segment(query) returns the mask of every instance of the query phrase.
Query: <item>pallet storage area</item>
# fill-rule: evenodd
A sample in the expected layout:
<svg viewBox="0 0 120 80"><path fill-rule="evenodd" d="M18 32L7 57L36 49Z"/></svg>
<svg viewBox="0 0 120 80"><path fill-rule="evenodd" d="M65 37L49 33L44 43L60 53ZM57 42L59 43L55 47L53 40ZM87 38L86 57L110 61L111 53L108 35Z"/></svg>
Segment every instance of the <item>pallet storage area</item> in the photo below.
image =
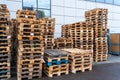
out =
<svg viewBox="0 0 120 80"><path fill-rule="evenodd" d="M110 51L111 49L110 53L113 54L120 55L120 34L118 33L113 33L115 34L110 34L110 43L111 41L110 46Z"/></svg>
<svg viewBox="0 0 120 80"><path fill-rule="evenodd" d="M43 35L44 41L44 45L45 49L53 49L54 45L54 39L55 25L55 19L53 18L45 18L41 19L42 24L41 22L41 26L42 25L44 29L43 28L44 32Z"/></svg>
<svg viewBox="0 0 120 80"><path fill-rule="evenodd" d="M6 5L2 4L0 4L0 80L9 80L10 76L15 76L15 73L17 78L16 80L28 80L39 79L41 80L42 74L43 71L48 77L52 77L55 75L60 76L63 74L69 74L69 72L76 73L77 73L77 71L85 72L87 70L91 71L92 70L92 66L93 60L96 62L105 61L107 60L108 54L107 32L107 22L108 10L106 9L98 8L91 10L85 12L85 21L83 22L77 22L69 24L62 25L61 37L54 39L55 25L55 19L53 18L36 18L37 11L25 10L18 10L16 13L16 19L11 19L10 21L10 15L9 10L8 10ZM111 53L114 54L120 54L120 34L111 34L110 38L111 46Z"/></svg>
<svg viewBox="0 0 120 80"><path fill-rule="evenodd" d="M45 50L45 54L44 57L45 63L43 68L45 69L43 70L45 74L49 77L53 77L55 75L59 76L63 74L69 74L69 70L68 57L68 53L66 52L60 51L62 50L54 49L47 49L49 50Z"/></svg>
<svg viewBox="0 0 120 80"><path fill-rule="evenodd" d="M61 50L65 51L69 53L69 65L70 71L73 73L77 73L75 72L80 71L84 72L86 70L92 70L92 64L93 60L92 55L93 54L91 50L87 50L79 49L75 48L77 49L73 48L70 49L71 48L69 48L67 49L63 49Z"/></svg>
<svg viewBox="0 0 120 80"><path fill-rule="evenodd" d="M11 50L10 49L11 45L11 41L10 26L10 15L9 10L8 10L6 5L4 4L0 4L0 80L7 80L11 77L10 72L11 72L10 68L11 68L10 64L11 60Z"/></svg>
<svg viewBox="0 0 120 80"><path fill-rule="evenodd" d="M58 49L68 48L72 48L73 47L73 43L72 38L67 38L62 37L55 39L55 48Z"/></svg>
<svg viewBox="0 0 120 80"><path fill-rule="evenodd" d="M28 80L28 79L41 78L42 76L42 67L44 51L43 37L42 34L43 36L42 25L41 27L39 18L38 21L35 16L36 12L35 11L25 10L18 10L16 14L17 16L17 28L16 26L17 34L17 38L15 38L19 41L17 41L18 45L17 62L17 80L27 79Z"/></svg>
<svg viewBox="0 0 120 80"><path fill-rule="evenodd" d="M106 61L107 60L108 52L107 37L107 28L108 14L108 10L107 9L97 8L96 9L90 10L85 12L86 23L87 22L92 22L93 23L94 37L94 50L93 48L94 52L93 57L94 57L94 61L97 62L102 61Z"/></svg>

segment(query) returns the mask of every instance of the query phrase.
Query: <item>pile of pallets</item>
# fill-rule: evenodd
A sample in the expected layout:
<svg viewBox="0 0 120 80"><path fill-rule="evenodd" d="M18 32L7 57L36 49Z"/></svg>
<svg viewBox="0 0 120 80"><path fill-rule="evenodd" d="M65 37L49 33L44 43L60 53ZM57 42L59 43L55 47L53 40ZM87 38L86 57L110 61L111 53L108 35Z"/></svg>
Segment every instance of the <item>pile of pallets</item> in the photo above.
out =
<svg viewBox="0 0 120 80"><path fill-rule="evenodd" d="M69 74L69 67L68 60L68 56L67 52L64 52L60 50L56 49L50 49L52 50L47 49L49 50L45 50L44 61L45 59L44 69L44 73L49 77L53 77L55 75L60 76L62 74Z"/></svg>
<svg viewBox="0 0 120 80"><path fill-rule="evenodd" d="M76 35L76 26L74 22L73 25L72 23L69 27L68 25L70 33L70 37L72 38L73 42L73 48L77 48L77 44ZM61 27L64 28L66 27ZM64 33L64 35L65 35L65 34Z"/></svg>
<svg viewBox="0 0 120 80"><path fill-rule="evenodd" d="M11 67L10 66L11 54L10 55L11 51L10 48L11 44L11 40L10 37L11 39L10 32L10 19L9 21L10 17L10 14L8 10L6 5L4 4L0 4L0 80L8 80L10 77L10 69Z"/></svg>
<svg viewBox="0 0 120 80"><path fill-rule="evenodd" d="M54 38L55 24L55 19L53 18L44 18L42 19L41 20L41 26L43 26L44 30L43 36L44 40L44 45L45 49L53 49L54 45Z"/></svg>
<svg viewBox="0 0 120 80"><path fill-rule="evenodd" d="M86 50L80 49L70 48L72 49L68 48L70 49L63 49L61 50L65 51L69 53L69 68L72 73L77 73L75 72L80 71L84 72L86 70L92 70L92 64L93 60L92 55L93 54L91 50Z"/></svg>
<svg viewBox="0 0 120 80"><path fill-rule="evenodd" d="M73 42L73 48L76 48L88 50L93 50L93 27L91 22L87 23L89 22L79 22L75 23L67 25L63 25L62 28L62 36L68 38L68 37L72 38Z"/></svg>
<svg viewBox="0 0 120 80"><path fill-rule="evenodd" d="M70 37L70 26L72 25L68 24L65 24L67 25L62 25L62 27L61 36L66 38Z"/></svg>
<svg viewBox="0 0 120 80"><path fill-rule="evenodd" d="M82 36L81 40L82 42L82 49L87 50L93 50L93 40L94 36L93 31L93 27L91 21L90 23L86 22L87 23L82 24L82 28L81 33L82 31Z"/></svg>
<svg viewBox="0 0 120 80"><path fill-rule="evenodd" d="M68 48L72 48L73 47L73 43L72 38L67 38L62 37L55 39L55 48L58 49Z"/></svg>
<svg viewBox="0 0 120 80"><path fill-rule="evenodd" d="M17 20L18 27L17 25L16 29L17 27L17 35L18 45L17 62L17 78L18 80L27 79L27 80L30 79L37 78L41 78L42 74L42 61L43 63L42 59L44 54L43 37L42 34L43 36L42 26L40 24L40 20L35 19L34 15L32 15L36 12L32 11L34 12L27 10L18 10L17 13L17 15L19 15L16 20ZM29 17L23 17L23 12L24 14L25 15Z"/></svg>
<svg viewBox="0 0 120 80"><path fill-rule="evenodd" d="M104 38L101 37L99 38L95 38L94 47L94 52L93 57L95 62L104 61L108 60L107 59L108 52L108 48L107 45L108 47L107 41L107 37L102 37Z"/></svg>
<svg viewBox="0 0 120 80"><path fill-rule="evenodd" d="M94 36L94 58L95 62L102 61L108 60L107 59L108 50L107 41L107 18L108 10L107 9L97 8L89 11L86 11L85 14L86 22L93 22Z"/></svg>
<svg viewBox="0 0 120 80"><path fill-rule="evenodd" d="M79 23L79 22L75 24L75 26L76 30L72 33L71 31L72 35L73 36L75 36L75 38L73 37L73 39L75 39L74 42L75 40L74 44L75 42L75 48L77 48L87 50L93 50L93 30L92 23L82 22ZM75 35L74 33L75 31Z"/></svg>
<svg viewBox="0 0 120 80"><path fill-rule="evenodd" d="M23 11L19 10L18 10L16 14L16 18L23 19L21 18L32 19L36 19L36 11L29 11L28 13L28 10L21 10Z"/></svg>

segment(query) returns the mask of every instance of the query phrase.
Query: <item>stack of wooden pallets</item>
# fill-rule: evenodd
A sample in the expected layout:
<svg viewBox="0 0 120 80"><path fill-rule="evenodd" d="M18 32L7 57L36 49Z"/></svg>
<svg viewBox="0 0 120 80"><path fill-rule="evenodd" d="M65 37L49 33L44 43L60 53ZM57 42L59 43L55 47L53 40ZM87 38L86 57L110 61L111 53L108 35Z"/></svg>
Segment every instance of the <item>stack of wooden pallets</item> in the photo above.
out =
<svg viewBox="0 0 120 80"><path fill-rule="evenodd" d="M72 48L73 47L73 43L72 38L67 38L62 37L55 39L55 48L58 49L68 48Z"/></svg>
<svg viewBox="0 0 120 80"><path fill-rule="evenodd" d="M43 39L44 37L44 45L45 49L53 49L54 45L54 38L55 24L55 19L53 18L43 18L41 21L41 26L43 26L44 30Z"/></svg>
<svg viewBox="0 0 120 80"><path fill-rule="evenodd" d="M23 19L23 18L30 19L36 19L36 12L35 11L31 11L27 12L27 10L18 10L16 14L16 18Z"/></svg>
<svg viewBox="0 0 120 80"><path fill-rule="evenodd" d="M10 32L10 19L9 21L10 17L10 14L8 10L6 5L4 4L0 4L0 80L8 80L10 77L10 71L11 65L10 67L11 56L11 52L10 48L11 44L11 40L10 37L11 39Z"/></svg>
<svg viewBox="0 0 120 80"><path fill-rule="evenodd" d="M72 38L76 40L74 40L75 42L74 41L75 44L75 48L77 48L87 50L93 50L93 30L92 23L82 22L77 22L79 23L75 23L75 31L70 33L72 33L72 36L75 36L75 39L74 37ZM75 32L75 33L74 34L74 32Z"/></svg>
<svg viewBox="0 0 120 80"><path fill-rule="evenodd" d="M44 61L45 59L44 69L44 73L49 77L53 77L55 75L60 76L62 74L69 74L69 67L68 60L68 56L67 52L64 52L60 50L56 49L51 49L49 50L45 50Z"/></svg>
<svg viewBox="0 0 120 80"><path fill-rule="evenodd" d="M68 24L65 24L67 25L62 25L62 27L61 36L66 38L70 37L70 26L72 25Z"/></svg>
<svg viewBox="0 0 120 80"><path fill-rule="evenodd" d="M72 38L73 44L73 48L76 48L88 50L93 50L93 29L92 22L78 22L76 23L75 23L67 25L63 25L62 28L62 37L64 37L68 38L68 37Z"/></svg>
<svg viewBox="0 0 120 80"><path fill-rule="evenodd" d="M108 11L107 9L97 8L89 11L86 11L85 14L86 22L93 22L94 36L94 58L95 62L102 61L103 61L107 60L108 51L107 38L107 19L108 21L107 17Z"/></svg>
<svg viewBox="0 0 120 80"><path fill-rule="evenodd" d="M43 36L42 26L40 24L41 20L38 19L38 21L35 17L36 12L35 11L23 10L18 10L17 13L17 28L16 26L17 34L18 45L17 62L17 79L19 80L26 79L41 78L42 72L42 62L43 62L42 60L44 53Z"/></svg>
<svg viewBox="0 0 120 80"><path fill-rule="evenodd" d="M69 53L69 68L72 73L77 73L75 72L80 71L84 72L86 70L92 70L92 62L93 60L92 55L92 51L90 50L86 50L80 49L70 48L72 49L68 48L70 49L63 49L61 50L65 51Z"/></svg>
<svg viewBox="0 0 120 80"><path fill-rule="evenodd" d="M81 24L82 28L82 32L81 30L82 34L82 38L81 39L82 45L82 49L87 50L93 50L93 40L94 36L93 29L92 22L88 22L90 23L87 22L83 24Z"/></svg>

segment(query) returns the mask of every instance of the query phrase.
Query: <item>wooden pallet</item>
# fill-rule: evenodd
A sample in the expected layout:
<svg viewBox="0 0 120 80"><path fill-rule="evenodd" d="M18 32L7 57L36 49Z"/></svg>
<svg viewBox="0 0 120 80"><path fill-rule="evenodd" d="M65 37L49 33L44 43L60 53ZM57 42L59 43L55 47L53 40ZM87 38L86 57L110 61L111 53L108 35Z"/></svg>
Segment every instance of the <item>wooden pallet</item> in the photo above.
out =
<svg viewBox="0 0 120 80"><path fill-rule="evenodd" d="M60 65L54 65L49 67L45 65L44 66L44 73L49 77L53 77L54 75L61 76L63 74L67 74L65 75L69 74L69 64L62 64Z"/></svg>
<svg viewBox="0 0 120 80"><path fill-rule="evenodd" d="M2 74L0 74L0 79L2 80L6 80L10 79L11 75L10 76L10 72L5 72Z"/></svg>
<svg viewBox="0 0 120 80"><path fill-rule="evenodd" d="M38 24L34 23L36 24L32 23L34 24L28 23L21 23L19 24L20 28L19 26L19 31L21 31L21 32L25 30L27 31L28 29L31 33L31 31L36 32L42 31L42 26L41 28L40 24Z"/></svg>
<svg viewBox="0 0 120 80"><path fill-rule="evenodd" d="M19 74L18 72L17 76L17 80L23 80L24 78L24 80L28 79L26 80L36 79L40 79L42 77L42 73L41 75L42 71L38 71L40 72L35 72L31 73L27 72L29 73L21 74L22 73Z"/></svg>
<svg viewBox="0 0 120 80"><path fill-rule="evenodd" d="M23 60L28 59L39 59L43 57L43 53L36 53L36 52L32 54L30 53L24 53L22 54L23 55L17 54L21 56L18 56L18 59L22 59L20 60L25 59Z"/></svg>
<svg viewBox="0 0 120 80"><path fill-rule="evenodd" d="M54 46L52 45L46 44L44 47L44 49L54 49Z"/></svg>
<svg viewBox="0 0 120 80"><path fill-rule="evenodd" d="M9 21L10 18L10 14L8 9L6 5L7 4L0 4L0 10L1 14L0 12L0 17L4 17L5 18L6 17Z"/></svg>
<svg viewBox="0 0 120 80"><path fill-rule="evenodd" d="M68 64L68 54L60 50L54 49L52 50L45 50L44 61L45 59L46 65L50 66L54 65L67 64Z"/></svg>
<svg viewBox="0 0 120 80"><path fill-rule="evenodd" d="M70 26L72 25L69 24L65 24L67 25L62 25L62 33L61 31L62 37L67 37L65 38L70 37Z"/></svg>
<svg viewBox="0 0 120 80"><path fill-rule="evenodd" d="M19 66L25 65L34 64L38 63L36 64L40 64L43 63L42 57L41 59L30 59L22 60L18 59L17 62L18 66L21 65Z"/></svg>
<svg viewBox="0 0 120 80"><path fill-rule="evenodd" d="M18 10L16 13L17 18L23 18L36 19L36 11L28 10Z"/></svg>
<svg viewBox="0 0 120 80"><path fill-rule="evenodd" d="M94 57L94 61L97 62L107 61L108 57L108 56L107 52L106 54L96 54L92 57Z"/></svg>
<svg viewBox="0 0 120 80"><path fill-rule="evenodd" d="M24 64L22 65L18 64L17 67L17 71L18 73L30 71L30 72L34 72L34 71L38 72L42 70L42 63L40 61L39 63L29 64Z"/></svg>
<svg viewBox="0 0 120 80"><path fill-rule="evenodd" d="M43 38L40 34L40 36L24 36L18 35L18 40L41 40L39 41L43 40Z"/></svg>
<svg viewBox="0 0 120 80"><path fill-rule="evenodd" d="M57 38L55 41L55 48L57 49L68 48L72 48L73 46L72 45L73 43L72 38L68 38L60 37L61 38Z"/></svg>

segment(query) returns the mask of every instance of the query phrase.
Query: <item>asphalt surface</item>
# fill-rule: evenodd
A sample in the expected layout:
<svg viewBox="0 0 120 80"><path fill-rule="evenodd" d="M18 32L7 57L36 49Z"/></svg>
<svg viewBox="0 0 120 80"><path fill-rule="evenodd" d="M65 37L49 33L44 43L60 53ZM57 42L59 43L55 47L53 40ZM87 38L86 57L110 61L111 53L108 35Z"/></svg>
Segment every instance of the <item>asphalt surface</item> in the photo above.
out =
<svg viewBox="0 0 120 80"><path fill-rule="evenodd" d="M120 63L107 63L105 64L101 64L93 65L93 70L92 71L78 72L75 74L71 73L67 75L55 76L52 78L50 78L44 75L42 78L43 79L33 79L36 80L120 80ZM10 79L13 80L17 80L14 78Z"/></svg>

